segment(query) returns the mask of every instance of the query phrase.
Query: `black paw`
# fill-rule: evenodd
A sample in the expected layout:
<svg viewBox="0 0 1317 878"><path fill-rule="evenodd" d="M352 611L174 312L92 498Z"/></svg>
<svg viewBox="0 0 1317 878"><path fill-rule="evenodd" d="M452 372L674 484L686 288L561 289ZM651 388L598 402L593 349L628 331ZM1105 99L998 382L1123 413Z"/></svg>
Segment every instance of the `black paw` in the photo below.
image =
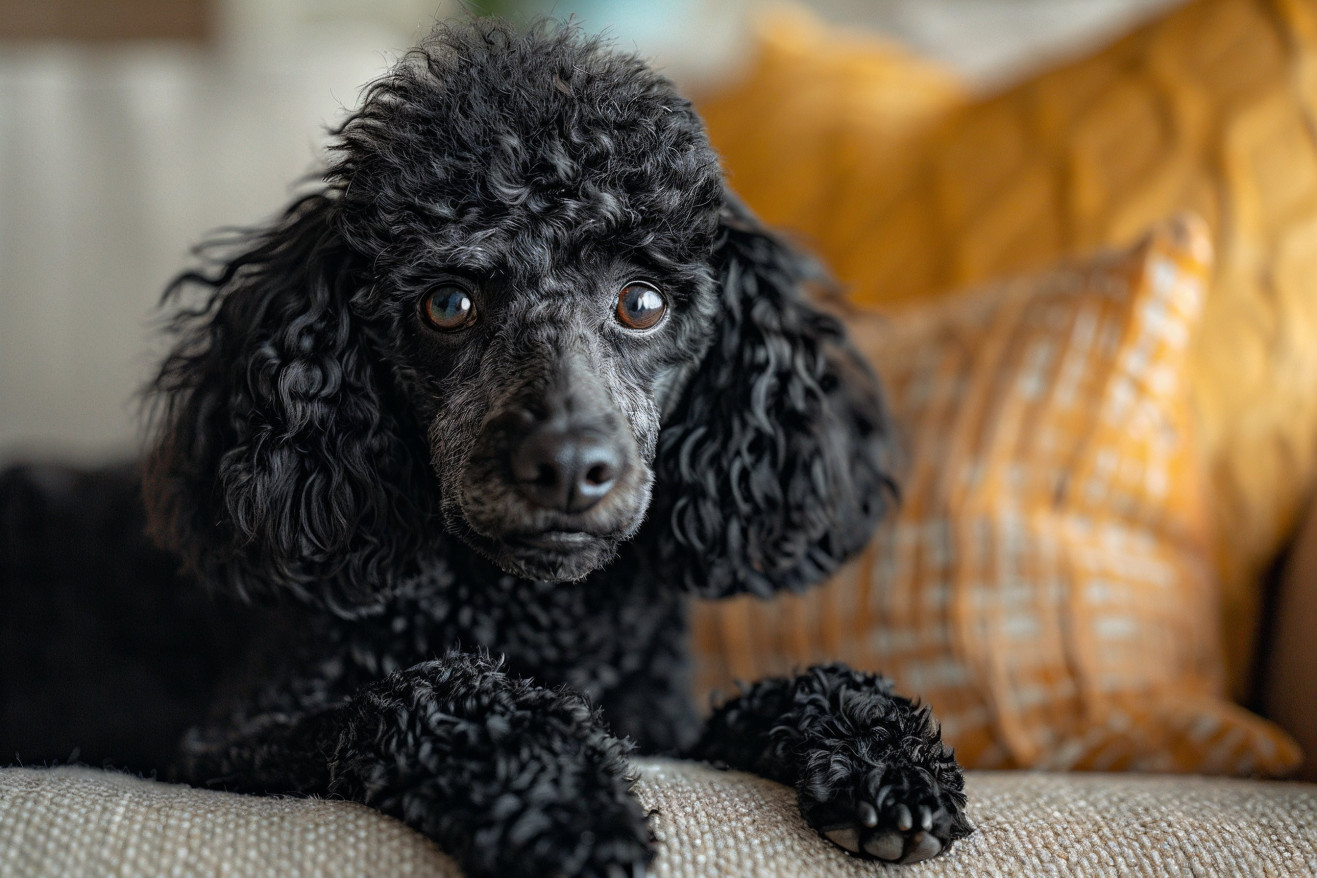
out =
<svg viewBox="0 0 1317 878"><path fill-rule="evenodd" d="M564 815L563 828L568 830L546 857L541 850L537 860L544 865L532 870L533 874L549 874L587 878L644 878L655 853L653 837L648 818L636 799L630 796L621 799L591 796L582 801L582 812L574 816ZM501 877L514 874L509 868L495 872ZM514 856L513 861L521 861L522 857Z"/></svg>
<svg viewBox="0 0 1317 878"><path fill-rule="evenodd" d="M337 749L331 793L370 805L421 831L455 856L470 878L541 878L558 875L591 878L631 878L642 875L653 853L647 814L631 792L630 744L611 735L598 712L583 697L568 690L552 690L506 674L497 660L451 652L443 660L418 664L364 688L343 710L349 713L335 734Z"/></svg>
<svg viewBox="0 0 1317 878"><path fill-rule="evenodd" d="M587 830L582 841L593 848L586 853L586 861L580 865L559 865L553 875L578 876L582 878L645 878L647 868L653 857L652 847L646 831L644 839L637 836L592 844L595 833Z"/></svg>
<svg viewBox="0 0 1317 878"><path fill-rule="evenodd" d="M578 873L585 878L645 878L647 871L646 861L636 861L627 865L615 863L597 866L586 872ZM559 873L565 876L570 873Z"/></svg>
<svg viewBox="0 0 1317 878"><path fill-rule="evenodd" d="M853 754L825 759L818 773L801 785L801 808L808 821L828 839L854 855L903 864L916 863L940 854L954 841L973 832L964 814L963 785L958 767L943 764L931 769L908 764L885 766L846 765L860 762ZM845 779L847 775L855 780L849 784Z"/></svg>
<svg viewBox="0 0 1317 878"><path fill-rule="evenodd" d="M918 817L906 804L899 804L880 815L875 806L865 800L858 804L854 817L830 828L820 827L824 836L852 854L867 855L881 860L904 864L918 862L938 855L949 841L933 832L933 812L926 807L917 806Z"/></svg>

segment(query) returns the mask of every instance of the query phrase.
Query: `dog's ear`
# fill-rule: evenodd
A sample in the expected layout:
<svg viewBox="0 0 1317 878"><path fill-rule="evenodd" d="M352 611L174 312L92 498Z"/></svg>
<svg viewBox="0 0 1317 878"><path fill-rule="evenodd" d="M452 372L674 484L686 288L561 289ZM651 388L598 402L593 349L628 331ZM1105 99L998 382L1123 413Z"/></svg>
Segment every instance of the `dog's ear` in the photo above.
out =
<svg viewBox="0 0 1317 878"><path fill-rule="evenodd" d="M890 428L876 377L848 341L840 321L806 301L808 288L827 285L818 266L770 234L733 196L727 196L714 256L723 301L713 344L659 440L654 529L665 570L689 590L709 597L802 588L825 577L865 545L895 492L889 469Z"/></svg>
<svg viewBox="0 0 1317 878"><path fill-rule="evenodd" d="M354 256L336 229L336 201L327 194L312 194L295 203L269 228L240 234L214 245L223 249L214 271L185 273L172 285L166 301L193 287L204 291L204 301L174 318L179 340L154 381L156 443L147 460L144 485L151 532L160 543L181 553L190 568L205 580L253 598L288 590L347 614L377 601L419 530L421 491L414 487L416 451L402 440L407 433L396 419L407 407L386 400L394 385L370 351L362 320L352 312L351 297L364 281Z"/></svg>

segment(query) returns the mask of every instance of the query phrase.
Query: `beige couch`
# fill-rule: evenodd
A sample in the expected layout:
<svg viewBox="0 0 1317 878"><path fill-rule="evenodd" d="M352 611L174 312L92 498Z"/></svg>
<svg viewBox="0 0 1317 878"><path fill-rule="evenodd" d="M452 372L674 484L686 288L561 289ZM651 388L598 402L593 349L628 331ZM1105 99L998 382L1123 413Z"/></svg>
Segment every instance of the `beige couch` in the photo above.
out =
<svg viewBox="0 0 1317 878"><path fill-rule="evenodd" d="M690 763L641 759L638 796L652 810L660 853L650 872L656 876L815 876L825 878L893 873L932 876L1288 876L1317 876L1317 785L1165 776L971 772L967 783L971 816L979 831L946 855L913 867L888 867L851 857L813 833L799 816L791 789L751 776ZM98 876L177 875L454 876L460 874L449 858L402 824L356 804L309 799L261 798L198 790L84 768L0 770L0 876Z"/></svg>

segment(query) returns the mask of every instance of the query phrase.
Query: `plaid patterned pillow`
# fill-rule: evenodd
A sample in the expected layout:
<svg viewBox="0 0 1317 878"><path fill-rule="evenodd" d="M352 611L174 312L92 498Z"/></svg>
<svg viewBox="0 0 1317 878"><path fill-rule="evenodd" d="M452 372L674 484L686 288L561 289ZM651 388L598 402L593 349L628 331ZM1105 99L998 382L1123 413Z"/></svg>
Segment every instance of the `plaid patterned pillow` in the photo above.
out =
<svg viewBox="0 0 1317 878"><path fill-rule="evenodd" d="M762 603L747 598L696 609L701 681L706 689L816 661L836 659L883 672L932 705L964 764L978 768L1020 767L1276 774L1293 768L1299 751L1282 731L1225 701L1217 590L1206 544L1207 522L1185 381L1191 339L1201 315L1212 250L1201 221L1180 217L1134 247L899 314L889 322L861 321L855 336L884 378L905 437L904 504L859 562L814 593Z"/></svg>
<svg viewBox="0 0 1317 878"><path fill-rule="evenodd" d="M1317 480L1317 296L1311 295L1317 262L1317 5L1291 0L1199 0L1178 4L1092 56L1060 65L962 107L924 103L930 111L896 137L867 138L890 122L891 104L866 104L842 69L826 80L817 70L835 50L828 42L800 43L800 58L767 54L757 78L771 100L798 112L777 113L748 97L746 116L714 117L714 143L724 149L731 181L748 203L812 244L860 304L913 303L1048 264L1058 256L1124 243L1176 211L1193 210L1206 218L1216 234L1217 268L1191 360L1191 396L1211 488L1207 495L1214 567L1221 580L1227 666L1235 697L1246 695L1259 625L1263 575L1293 535ZM807 171L782 161L781 143L800 144ZM910 91L917 98L930 94L922 81Z"/></svg>

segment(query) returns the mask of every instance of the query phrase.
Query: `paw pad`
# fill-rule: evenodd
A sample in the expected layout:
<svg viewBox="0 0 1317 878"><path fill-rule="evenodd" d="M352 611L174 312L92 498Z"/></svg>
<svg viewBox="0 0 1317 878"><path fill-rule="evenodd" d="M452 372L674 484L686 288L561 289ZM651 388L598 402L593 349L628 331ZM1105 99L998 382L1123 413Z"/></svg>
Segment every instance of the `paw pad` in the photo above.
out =
<svg viewBox="0 0 1317 878"><path fill-rule="evenodd" d="M822 829L824 836L852 854L871 857L888 862L904 864L915 863L931 858L942 851L945 843L933 833L934 813L928 806L918 805L913 808L902 802L891 803L881 811L870 801L861 801L856 805L853 817L845 822Z"/></svg>

